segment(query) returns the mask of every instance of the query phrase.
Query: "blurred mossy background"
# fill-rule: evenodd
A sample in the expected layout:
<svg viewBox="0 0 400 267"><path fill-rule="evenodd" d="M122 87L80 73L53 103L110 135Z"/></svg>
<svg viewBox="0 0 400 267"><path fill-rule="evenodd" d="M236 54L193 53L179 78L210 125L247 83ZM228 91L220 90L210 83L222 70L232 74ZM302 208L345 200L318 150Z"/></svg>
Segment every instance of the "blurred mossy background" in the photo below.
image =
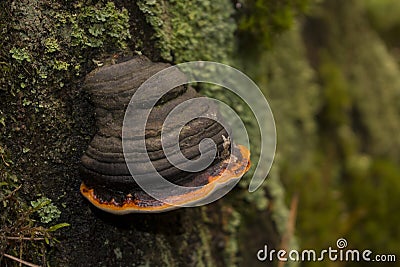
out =
<svg viewBox="0 0 400 267"><path fill-rule="evenodd" d="M20 1L1 1L0 80L1 103L0 108L0 171L2 230L0 237L0 250L39 263L45 263L48 252L45 242L29 244L8 241L10 235L33 236L38 228L42 237L54 240L49 230L56 223L68 222L73 226L60 230L67 231L51 261L73 266L89 260L106 265L129 263L173 266L177 263L201 266L268 265L257 261L256 252L265 244L277 247L320 250L335 246L338 238L345 237L351 249L369 249L376 253L400 255L400 202L397 197L400 193L400 4L397 0L195 0L79 1L24 0ZM185 209L155 218L143 216L133 217L133 223L115 225L90 209L77 190L80 180L77 170L79 159L95 131L93 110L88 103L88 96L80 90L83 77L107 56L119 54L126 49L149 56L153 60L174 63L195 60L211 60L231 64L250 76L260 87L270 103L276 122L278 143L274 165L262 188L253 193L247 191L248 177L222 202L199 209ZM243 120L248 124L252 142L252 161L256 161L259 144L257 127L247 108L218 89L208 88L202 93L223 99L244 115ZM60 210L53 223L36 228L40 219L26 200L37 199L43 191ZM364 262L307 262L301 266L365 266ZM17 228L9 214L22 215ZM288 231L291 223L296 223L295 233ZM297 208L296 222L289 215ZM289 205L297 197L298 207ZM288 244L280 243L281 238L288 238ZM106 255L105 259L97 259L97 254Z"/></svg>
<svg viewBox="0 0 400 267"><path fill-rule="evenodd" d="M362 0L290 1L286 5L281 1L254 1L247 6L259 10L244 17L239 24L239 36L248 37L241 40L240 61L246 73L255 79L269 100L276 119L278 143L274 168L278 167L281 179L287 192L287 204L296 195L299 199L296 234L300 248L321 250L330 247L336 248L336 239L346 237L350 249L369 249L376 253L400 255L400 217L397 212L400 208L399 194L400 190L400 72L399 64L400 32L400 2L393 0ZM326 266L365 266L365 263L325 262ZM321 266L321 263L301 263L302 266ZM242 49L256 44L258 49ZM274 16L268 16L270 10L274 10ZM367 266L382 266L379 262Z"/></svg>

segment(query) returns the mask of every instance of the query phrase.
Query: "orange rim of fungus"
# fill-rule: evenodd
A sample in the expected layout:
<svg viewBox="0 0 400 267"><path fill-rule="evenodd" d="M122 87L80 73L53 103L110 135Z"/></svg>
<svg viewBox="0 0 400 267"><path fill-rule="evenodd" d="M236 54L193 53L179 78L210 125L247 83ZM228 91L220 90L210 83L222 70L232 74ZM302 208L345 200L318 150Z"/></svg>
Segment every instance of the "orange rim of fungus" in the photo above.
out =
<svg viewBox="0 0 400 267"><path fill-rule="evenodd" d="M216 175L211 175L207 177L208 183L182 195L174 195L168 196L163 199L164 201L157 205L142 205L140 199L135 199L129 198L125 199L122 205L117 203L112 199L111 201L101 201L96 195L93 188L89 188L82 182L80 189L82 195L98 208L111 213L117 214L140 213L163 212L179 208L181 206L199 202L209 196L219 188L229 183L239 179L250 169L250 152L245 146L239 145L237 147L241 155L239 159L232 156L216 165L221 166L224 164L228 164L230 160L234 160L234 162L230 163L231 169L223 169Z"/></svg>

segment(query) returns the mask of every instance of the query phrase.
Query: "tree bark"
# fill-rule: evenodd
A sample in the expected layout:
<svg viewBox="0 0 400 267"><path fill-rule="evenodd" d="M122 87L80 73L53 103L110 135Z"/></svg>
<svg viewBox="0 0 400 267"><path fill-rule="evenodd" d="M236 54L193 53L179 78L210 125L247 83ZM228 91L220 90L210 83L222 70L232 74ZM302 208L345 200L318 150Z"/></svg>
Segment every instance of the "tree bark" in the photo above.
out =
<svg viewBox="0 0 400 267"><path fill-rule="evenodd" d="M90 96L81 89L82 79L94 66L91 60L100 58L99 54L113 53L112 44L107 48L107 37L93 41L103 41L104 45L101 50L95 43L79 43L75 46L69 46L73 40L68 31L77 25L83 28L83 36L90 26L97 7L101 14L106 3L93 1L82 9L83 4L79 2L38 0L34 1L1 1L1 18L2 38L0 49L2 65L1 72L0 110L5 123L2 131L1 144L9 153L13 163L7 171L17 175L22 187L18 194L28 203L42 195L51 199L61 212L61 217L50 224L65 222L71 225L57 231L56 235L61 242L47 256L46 260L52 266L229 266L237 265L269 266L257 260L256 253L267 244L271 249L280 245L280 235L275 224L271 207L259 209L253 204L243 200L243 194L248 193L245 188L238 187L225 198L209 205L197 208L185 208L163 214L137 214L118 216L105 213L95 208L80 195L79 188L81 181L78 171L81 157L96 130L94 122L94 109L90 101ZM142 51L154 60L161 60L151 38L153 30L135 4L128 1L120 1L111 16L116 16L123 6L129 12L131 37L127 47L133 50L138 39L143 41ZM40 256L27 259L38 264L45 264ZM85 14L80 22L78 11ZM51 40L56 41L52 47Z"/></svg>

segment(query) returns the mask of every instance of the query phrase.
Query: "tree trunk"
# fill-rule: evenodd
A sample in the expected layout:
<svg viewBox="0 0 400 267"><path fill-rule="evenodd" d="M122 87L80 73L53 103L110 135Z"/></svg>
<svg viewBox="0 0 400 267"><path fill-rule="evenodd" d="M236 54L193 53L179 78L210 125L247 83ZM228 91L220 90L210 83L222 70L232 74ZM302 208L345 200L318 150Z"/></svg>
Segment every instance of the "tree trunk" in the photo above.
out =
<svg viewBox="0 0 400 267"><path fill-rule="evenodd" d="M61 213L61 217L54 215L47 224L43 222L43 216L34 211L26 221L48 228L58 223L67 223L71 225L58 230L53 234L61 241L45 252L46 257L40 256L30 244L10 243L2 248L2 253L11 254L37 264L61 266L232 266L242 262L255 267L259 263L255 253L267 244L271 249L280 245L280 235L275 222L273 203L260 208L255 204L270 199L261 191L259 197L246 201L244 197L248 193L244 187L238 187L225 198L209 205L197 208L185 208L163 214L136 214L120 216L105 213L97 209L82 197L79 191L81 180L78 171L80 160L96 130L94 119L94 109L90 101L90 95L83 91L81 86L84 76L95 67L93 60L101 61L108 56L128 50L139 50L155 61L167 60L175 63L191 59L184 45L179 47L179 39L168 38L173 48L169 50L160 47L160 41L152 37L158 34L152 15L157 14L149 1L117 1L115 5L101 1L88 1L87 6L79 1L8 1L1 1L1 39L0 44L1 70L0 113L3 124L0 144L8 161L3 162L4 173L15 175L22 186L17 193L26 210L31 209L29 202L44 197L49 198ZM230 17L234 8L228 0L216 5L211 1L203 1L193 12L194 16L201 16L195 12L207 11L207 3L212 6L206 15L202 14L201 19L209 19L214 22L221 18L220 25L225 25L221 33L206 41L217 48L206 58L198 57L194 59L228 60L229 51L225 51L220 42L233 39L233 28L227 25L234 23ZM174 19L183 20L187 14L173 13ZM0 260L9 267L14 262L4 257ZM165 2L161 1L164 8L172 8ZM219 8L220 14L213 12L213 8ZM3 218L3 222L9 220L16 218ZM206 46L204 53L211 49ZM20 254L20 246L25 249ZM172 18L166 17L164 23ZM175 5L184 5L178 1ZM129 28L131 39L127 33Z"/></svg>

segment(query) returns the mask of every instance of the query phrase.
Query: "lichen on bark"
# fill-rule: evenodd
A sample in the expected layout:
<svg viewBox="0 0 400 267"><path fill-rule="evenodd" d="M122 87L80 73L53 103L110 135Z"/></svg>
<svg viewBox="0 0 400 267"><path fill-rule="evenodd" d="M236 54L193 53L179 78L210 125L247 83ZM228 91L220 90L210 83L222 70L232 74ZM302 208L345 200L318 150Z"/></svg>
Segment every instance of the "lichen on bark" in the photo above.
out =
<svg viewBox="0 0 400 267"><path fill-rule="evenodd" d="M235 21L232 16L234 11L231 1L227 0L220 1L200 0L191 1L177 0L169 1L139 0L137 4L154 31L153 40L155 46L158 50L162 59L176 63L197 60L212 60L220 62L228 62L234 47L234 37L233 33L236 27Z"/></svg>

